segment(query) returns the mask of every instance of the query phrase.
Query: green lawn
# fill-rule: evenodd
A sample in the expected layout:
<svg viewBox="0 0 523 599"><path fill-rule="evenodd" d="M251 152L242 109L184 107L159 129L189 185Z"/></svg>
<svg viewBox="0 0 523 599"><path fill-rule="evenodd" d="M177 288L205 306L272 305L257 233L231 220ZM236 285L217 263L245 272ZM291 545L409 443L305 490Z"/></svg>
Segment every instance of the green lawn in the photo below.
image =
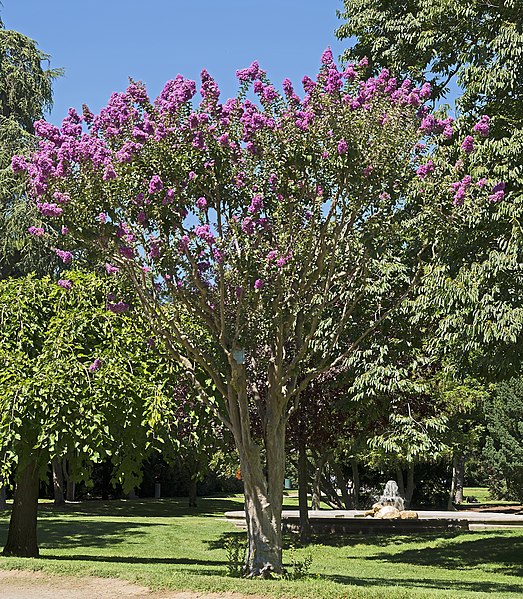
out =
<svg viewBox="0 0 523 599"><path fill-rule="evenodd" d="M491 498L488 487L464 487L464 497L474 497L478 500L479 504L487 504L492 506L501 505L499 506L508 505L518 503L513 501L498 500ZM462 506L468 505L467 503L463 503ZM470 504L472 508L474 504Z"/></svg>
<svg viewBox="0 0 523 599"><path fill-rule="evenodd" d="M41 559L0 558L0 568L29 568L51 573L120 577L152 587L201 591L235 591L273 597L313 597L317 599L340 597L363 598L443 597L523 597L523 530L440 535L331 537L308 548L295 550L296 559L304 559L310 550L313 558L310 578L298 581L273 580L266 581L234 579L226 576L226 553L222 545L228 534L240 534L222 518L223 511L241 509L241 498L234 497L200 499L199 509L188 509L185 500L175 499L101 502L95 501L71 505L59 511L48 504L41 507L39 524ZM5 541L7 529L7 513L0 517L0 544Z"/></svg>

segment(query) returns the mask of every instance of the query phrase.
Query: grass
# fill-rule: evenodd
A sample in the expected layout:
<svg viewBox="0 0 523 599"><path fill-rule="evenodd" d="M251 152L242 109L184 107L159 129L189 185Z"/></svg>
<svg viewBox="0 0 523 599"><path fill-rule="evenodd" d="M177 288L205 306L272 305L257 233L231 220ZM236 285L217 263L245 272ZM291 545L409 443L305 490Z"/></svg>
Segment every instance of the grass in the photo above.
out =
<svg viewBox="0 0 523 599"><path fill-rule="evenodd" d="M513 501L499 500L494 499L490 496L489 489L485 487L464 487L464 497L475 497L478 501L479 504L487 504L490 506L499 506L515 504L518 503ZM464 503L463 505L468 505ZM471 506L474 504L470 504Z"/></svg>
<svg viewBox="0 0 523 599"><path fill-rule="evenodd" d="M94 501L68 505L60 510L47 503L41 506L39 524L41 559L0 558L0 569L18 568L40 570L46 573L119 577L157 589L163 588L204 592L238 592L268 597L361 598L404 598L521 597L523 593L523 531L492 531L439 535L329 537L294 551L295 560L305 560L310 551L312 555L311 577L304 580L246 580L226 577L227 561L224 545L228 535L242 535L223 519L223 511L242 509L241 496L201 498L199 508L188 508L186 499ZM6 541L7 513L0 517L0 544ZM284 561L289 561L291 552L286 551ZM293 539L286 538L287 549Z"/></svg>

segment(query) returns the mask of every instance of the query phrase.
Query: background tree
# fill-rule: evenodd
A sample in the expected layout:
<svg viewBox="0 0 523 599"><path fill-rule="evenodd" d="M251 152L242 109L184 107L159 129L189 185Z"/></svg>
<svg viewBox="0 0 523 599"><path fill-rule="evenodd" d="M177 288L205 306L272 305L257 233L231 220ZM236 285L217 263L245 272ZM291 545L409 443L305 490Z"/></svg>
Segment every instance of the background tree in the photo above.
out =
<svg viewBox="0 0 523 599"><path fill-rule="evenodd" d="M485 399L485 416L489 435L487 436L484 454L493 470L501 475L500 479L505 481L506 487L505 497L523 502L523 382L519 377L498 384ZM497 496L502 496L504 490L497 488Z"/></svg>
<svg viewBox="0 0 523 599"><path fill-rule="evenodd" d="M46 476L50 460L67 458L69 467L79 479L88 475L88 464L110 457L118 477L130 490L141 480L140 467L147 443L146 427L141 424L153 416L146 404L156 393L158 360L150 352L138 321L110 311L121 312L124 306L115 307L105 297L115 283L105 281L96 276L70 272L70 279L61 279L58 284L47 277L40 279L30 276L0 282L0 448L1 462L0 479L6 481L13 472L15 483L14 500L5 555L38 556L36 527L39 481Z"/></svg>
<svg viewBox="0 0 523 599"><path fill-rule="evenodd" d="M165 340L175 361L188 373L200 397L231 431L238 449L244 486L249 543L247 568L252 576L281 571L281 515L285 457L285 432L288 416L297 408L301 392L323 372L344 364L418 286L424 265L440 252L448 233L470 220L479 222L497 208L481 185L472 187L462 196L464 207L454 205L452 187L456 175L445 151L429 155L418 142L429 134L432 149L439 133L419 130L426 111L419 109L431 90L391 80L385 71L377 78L362 80L354 66L340 73L329 50L324 53L318 80L304 79L305 97L299 99L289 80L284 83L285 96L280 96L256 63L237 73L242 85L238 98L220 104L218 86L206 71L202 72L202 101L197 109L191 104L197 85L180 77L169 82L153 104L142 86L132 82L125 94L115 94L96 118L86 109L83 119L72 109L60 129L40 121L36 130L45 143L29 160L13 158L14 170L27 172L39 213L67 227L70 233L60 242L50 229L42 232L64 262L70 262L76 249L87 250L132 281L152 328ZM251 403L261 426L261 444L255 436ZM245 99L251 82L260 103ZM213 344L209 351L198 332ZM195 322L194 330L187 328L188 317Z"/></svg>
<svg viewBox="0 0 523 599"><path fill-rule="evenodd" d="M50 57L39 50L35 42L17 31L6 30L0 19L0 228L2 235L0 242L0 278L11 276L19 276L34 271L45 273L57 263L46 255L39 252L32 236L27 234L27 228L36 223L36 213L32 204L28 202L18 178L14 177L11 167L11 159L14 154L29 151L35 147L34 128L33 123L42 117L52 106L52 81L63 72L59 69L44 68L43 63L48 62Z"/></svg>

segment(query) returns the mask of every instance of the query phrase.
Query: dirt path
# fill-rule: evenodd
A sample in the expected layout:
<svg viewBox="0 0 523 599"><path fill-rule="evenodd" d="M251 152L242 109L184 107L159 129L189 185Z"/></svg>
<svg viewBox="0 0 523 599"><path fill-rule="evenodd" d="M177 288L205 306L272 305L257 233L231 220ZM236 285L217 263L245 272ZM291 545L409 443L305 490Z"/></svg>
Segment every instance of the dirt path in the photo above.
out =
<svg viewBox="0 0 523 599"><path fill-rule="evenodd" d="M5 599L137 599L264 599L264 598L231 593L220 594L216 593L206 594L187 592L162 591L156 592L144 587L119 579L88 577L79 578L75 577L49 576L38 572L14 570L0 570L0 598Z"/></svg>

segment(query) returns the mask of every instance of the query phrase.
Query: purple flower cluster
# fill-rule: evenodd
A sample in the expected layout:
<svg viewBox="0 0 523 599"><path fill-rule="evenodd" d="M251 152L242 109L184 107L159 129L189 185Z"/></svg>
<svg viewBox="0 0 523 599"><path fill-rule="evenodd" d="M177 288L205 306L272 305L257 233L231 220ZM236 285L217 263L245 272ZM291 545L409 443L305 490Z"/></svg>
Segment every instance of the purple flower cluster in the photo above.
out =
<svg viewBox="0 0 523 599"><path fill-rule="evenodd" d="M149 183L148 192L151 195L158 191L162 190L164 186L162 181L160 177L158 175L154 175L151 179Z"/></svg>
<svg viewBox="0 0 523 599"><path fill-rule="evenodd" d="M66 264L72 263L71 262L73 257L71 252L59 249L55 249L55 254Z"/></svg>
<svg viewBox="0 0 523 599"><path fill-rule="evenodd" d="M215 244L215 237L213 234L209 225L205 224L206 225L197 225L194 229L194 234L199 238L211 245Z"/></svg>
<svg viewBox="0 0 523 599"><path fill-rule="evenodd" d="M42 203L36 202L36 206L39 212L45 216L52 217L57 217L63 214L63 209L54 203L48 203L46 202Z"/></svg>
<svg viewBox="0 0 523 599"><path fill-rule="evenodd" d="M236 71L236 76L238 80L242 82L253 81L259 77L260 71L258 62L254 61L249 67L244 69L240 69Z"/></svg>
<svg viewBox="0 0 523 599"><path fill-rule="evenodd" d="M489 131L490 117L486 115L482 115L478 123L474 124L473 131L477 133L483 137L488 137Z"/></svg>
<svg viewBox="0 0 523 599"><path fill-rule="evenodd" d="M251 214L256 214L264 209L264 204L263 199L260 195L256 195L252 198L250 206L248 208L248 212Z"/></svg>
<svg viewBox="0 0 523 599"><path fill-rule="evenodd" d="M205 197L199 197L196 202L196 206L200 211L204 211L207 209L208 205L207 201Z"/></svg>
<svg viewBox="0 0 523 599"><path fill-rule="evenodd" d="M180 74L175 79L167 82L160 95L155 102L155 105L159 108L161 112L168 113L176 113L181 106L193 98L196 93L196 83L192 80L184 79Z"/></svg>
<svg viewBox="0 0 523 599"><path fill-rule="evenodd" d="M105 263L105 269L108 274L116 274L119 272L119 268L109 263Z"/></svg>
<svg viewBox="0 0 523 599"><path fill-rule="evenodd" d="M126 303L122 301L115 303L107 303L106 305L106 309L111 312L116 313L116 314L125 312L129 310L129 305Z"/></svg>
<svg viewBox="0 0 523 599"><path fill-rule="evenodd" d="M28 228L28 232L32 235L39 237L43 236L45 233L45 229L41 227L32 226Z"/></svg>
<svg viewBox="0 0 523 599"><path fill-rule="evenodd" d="M428 160L426 164L420 165L416 172L419 178L423 180L424 179L431 173L434 171L434 164L432 160Z"/></svg>
<svg viewBox="0 0 523 599"><path fill-rule="evenodd" d="M461 145L461 149L467 154L471 154L474 150L474 140L472 136L468 135L469 136L466 136Z"/></svg>
<svg viewBox="0 0 523 599"><path fill-rule="evenodd" d="M101 367L101 360L98 358L96 358L88 368L89 372L94 372L98 371Z"/></svg>
<svg viewBox="0 0 523 599"><path fill-rule="evenodd" d="M59 286L65 289L71 289L73 284L71 280L64 279L60 279L57 283Z"/></svg>
<svg viewBox="0 0 523 599"><path fill-rule="evenodd" d="M471 179L470 175L466 175L462 180L451 184L451 186L454 191L454 205L459 206L463 205L466 193L471 184Z"/></svg>
<svg viewBox="0 0 523 599"><path fill-rule="evenodd" d="M495 185L494 185L488 198L490 202L497 202L501 201L504 197L506 184L504 182L500 182Z"/></svg>

